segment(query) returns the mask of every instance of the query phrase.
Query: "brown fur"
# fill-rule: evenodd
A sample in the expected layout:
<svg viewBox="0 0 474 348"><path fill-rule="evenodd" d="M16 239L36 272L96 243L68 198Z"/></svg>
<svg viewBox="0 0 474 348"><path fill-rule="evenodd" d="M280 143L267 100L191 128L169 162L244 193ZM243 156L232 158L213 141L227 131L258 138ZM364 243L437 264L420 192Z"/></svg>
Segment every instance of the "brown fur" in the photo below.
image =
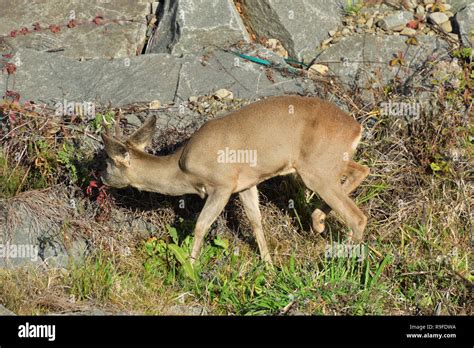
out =
<svg viewBox="0 0 474 348"><path fill-rule="evenodd" d="M191 259L197 258L206 231L224 208L231 194L238 192L256 235L262 257L265 261L272 262L263 234L256 185L274 176L295 172L299 174L308 188L316 192L338 213L343 217L353 232L353 239L360 241L367 219L347 195L368 175L368 169L350 160L363 128L351 117L331 103L315 98L292 96L270 98L247 106L236 112L207 122L193 135L186 145L170 156L156 157L143 152L144 147L149 144L154 133L156 120L152 117L123 144L107 136L103 136L105 147L110 159L103 177L106 183L114 187L133 186L139 189L173 195L193 193L208 197L195 227L195 238ZM219 163L217 154L227 148L233 150L247 150L256 155L255 167L250 163ZM328 211L327 207L313 212L313 227L320 232L324 227L324 218ZM348 179L342 186L340 180L344 174Z"/></svg>

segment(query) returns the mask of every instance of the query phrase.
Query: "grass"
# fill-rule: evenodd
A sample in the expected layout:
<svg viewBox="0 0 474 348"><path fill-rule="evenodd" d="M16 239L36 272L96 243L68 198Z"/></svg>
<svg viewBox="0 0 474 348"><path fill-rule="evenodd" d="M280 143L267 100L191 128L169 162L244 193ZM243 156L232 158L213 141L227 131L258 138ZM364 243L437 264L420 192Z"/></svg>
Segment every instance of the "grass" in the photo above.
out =
<svg viewBox="0 0 474 348"><path fill-rule="evenodd" d="M364 257L353 256L329 257L328 247L343 243L348 229L336 214L329 214L326 223L328 232L318 236L311 231L311 212L322 203L316 195L306 189L299 179L291 177L275 178L260 185L263 225L275 265L272 269L262 263L249 224L238 201L233 199L208 233L201 257L194 268L188 262L194 224L203 204L199 198L185 197L173 198L130 190L105 190L94 177L103 158L97 150L80 146L102 129L98 118L90 121L51 117L6 104L0 104L0 115L15 113L16 125L2 120L0 163L0 192L4 202L28 203L37 217L47 211L49 225L61 226L62 232L83 234L90 242L92 253L80 263L72 263L62 268L0 269L0 303L18 314L36 314L82 312L97 308L110 313L153 314L171 314L174 306L200 307L209 314L224 315L374 315L378 314L425 315L442 314L473 315L471 294L474 277L472 270L472 163L474 132L466 111L472 108L472 65L466 61L463 66L463 81L457 90L438 80L433 87L430 108L423 108L417 122L380 114L377 107L388 100L412 102L411 98L398 92L400 86L389 86L374 95L376 102L369 104L359 99L357 91L348 95L332 81L321 94L325 99L335 95L348 104L349 110L368 132L354 158L371 168L371 174L353 194L354 200L369 217L363 247ZM170 132L159 139L158 151L167 152L163 145L172 146L189 134ZM57 191L77 201L77 214L69 216L68 200L61 198L49 204L50 197ZM100 112L112 124L113 111L105 110ZM464 59L469 52L460 51L454 54ZM48 187L48 196L36 190ZM130 221L145 224L132 228ZM124 126L126 134L133 130Z"/></svg>
<svg viewBox="0 0 474 348"><path fill-rule="evenodd" d="M208 238L199 263L190 275L178 253L172 252L172 247L178 247L185 253L189 252L193 237L188 236L179 242L176 229L168 227L168 238L158 239L154 237L136 244L131 254L125 257L102 251L91 256L81 264L73 264L66 270L51 269L43 273L37 270L5 271L0 272L0 292L4 304L13 311L23 314L38 314L53 311L77 311L89 307L98 308L115 313L131 313L164 314L169 307L180 303L179 299L185 297L187 305L203 307L208 313L217 315L234 314L240 315L323 314L375 315L380 314L433 314L434 309L440 306L442 313L457 314L468 314L467 302L470 290L463 284L464 280L454 274L468 274L468 252L457 250L446 256L444 246L426 235L428 226L404 226L402 230L402 241L378 242L367 245L366 257L329 257L323 248L318 248L301 235L296 238L300 250L313 252L306 257L294 253L277 257L275 268L270 268L260 261L255 249L245 243L230 243L228 232L213 239ZM57 299L53 308L46 304L45 298ZM27 288L21 285L28 282ZM61 304L58 298L66 302Z"/></svg>

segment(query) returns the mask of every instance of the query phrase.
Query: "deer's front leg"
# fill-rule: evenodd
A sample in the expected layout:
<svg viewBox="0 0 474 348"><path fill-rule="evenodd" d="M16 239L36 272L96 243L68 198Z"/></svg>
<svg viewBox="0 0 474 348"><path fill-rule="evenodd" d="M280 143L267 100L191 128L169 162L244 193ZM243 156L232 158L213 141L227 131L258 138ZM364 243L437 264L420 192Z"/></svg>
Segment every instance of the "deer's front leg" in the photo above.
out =
<svg viewBox="0 0 474 348"><path fill-rule="evenodd" d="M261 220L261 215L259 205L258 191L256 186L252 187L239 193L240 198L245 210L246 214L250 221L254 234L256 238L262 259L267 263L272 264L272 260L268 249L263 230Z"/></svg>
<svg viewBox="0 0 474 348"><path fill-rule="evenodd" d="M212 224L222 211L227 203L232 192L231 190L220 188L222 189L215 189L210 192L205 204L198 218L194 232L194 241L190 259L193 264L198 257L200 252L205 234Z"/></svg>

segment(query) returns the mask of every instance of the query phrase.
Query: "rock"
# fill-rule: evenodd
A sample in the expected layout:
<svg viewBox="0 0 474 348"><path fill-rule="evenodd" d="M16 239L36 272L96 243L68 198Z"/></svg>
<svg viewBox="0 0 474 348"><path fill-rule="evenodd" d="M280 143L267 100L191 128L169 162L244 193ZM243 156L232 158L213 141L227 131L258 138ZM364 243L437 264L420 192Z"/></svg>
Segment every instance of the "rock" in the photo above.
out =
<svg viewBox="0 0 474 348"><path fill-rule="evenodd" d="M403 0L402 5L407 9L412 10L416 8L418 4L417 5L417 0Z"/></svg>
<svg viewBox="0 0 474 348"><path fill-rule="evenodd" d="M153 100L149 105L149 109L154 110L159 109L161 106L161 102L158 100Z"/></svg>
<svg viewBox="0 0 474 348"><path fill-rule="evenodd" d="M304 0L293 0L290 7L286 1L276 0L242 0L240 2L245 15L243 17L246 24L255 32L258 37L267 37L278 38L288 51L290 57L305 61L310 61L316 56L316 50L326 38L327 32L340 24L342 17L341 5L346 1Z"/></svg>
<svg viewBox="0 0 474 348"><path fill-rule="evenodd" d="M45 261L49 266L66 267L70 258L80 261L86 255L88 247L86 241L79 236L74 235L74 230L64 228L64 223L73 219L72 211L67 204L68 200L65 194L56 193L51 190L42 191L28 191L9 199L0 201L0 255L0 268L11 268L23 266L43 264Z"/></svg>
<svg viewBox="0 0 474 348"><path fill-rule="evenodd" d="M329 30L328 33L328 35L332 37L336 34L336 30Z"/></svg>
<svg viewBox="0 0 474 348"><path fill-rule="evenodd" d="M233 98L233 93L230 91L226 89L218 89L214 94L215 97L220 100L232 100Z"/></svg>
<svg viewBox="0 0 474 348"><path fill-rule="evenodd" d="M164 54L154 54L144 55L122 59L96 59L82 62L69 58L29 49L19 49L14 55L11 60L21 59L22 65L17 70L15 77L15 90L21 94L21 100L33 100L52 105L65 99L69 101L85 101L94 102L98 105L106 105L110 101L113 105L118 106L136 102L149 102L158 99L165 102L173 101L178 81L180 67L186 59ZM13 88L9 83L7 87L7 74L0 74L0 88ZM197 59L196 56L188 59Z"/></svg>
<svg viewBox="0 0 474 348"><path fill-rule="evenodd" d="M445 11L447 12L444 12L449 18L454 17L454 13L450 11Z"/></svg>
<svg viewBox="0 0 474 348"><path fill-rule="evenodd" d="M370 17L367 21L365 25L366 25L366 27L370 29L371 28L372 28L374 21L374 17Z"/></svg>
<svg viewBox="0 0 474 348"><path fill-rule="evenodd" d="M380 86L390 81L398 73L398 79L412 83L421 83L425 80L420 76L416 79L417 72L423 64L427 64L431 61L448 55L448 44L439 38L434 39L423 36L417 37L419 45L414 49L407 50L406 37L400 36L371 35L360 34L343 38L339 43L333 45L322 53L314 63L327 65L331 72L349 89L356 87L372 89L376 86ZM406 65L403 69L389 68L389 63L397 52L404 52L407 51L405 59Z"/></svg>
<svg viewBox="0 0 474 348"><path fill-rule="evenodd" d="M390 30L397 31L401 31L406 25L413 17L412 13L408 11L399 11L398 13L387 16L377 22L377 26L387 31Z"/></svg>
<svg viewBox="0 0 474 348"><path fill-rule="evenodd" d="M451 10L456 13L457 12L465 7L470 4L472 4L472 0L450 0Z"/></svg>
<svg viewBox="0 0 474 348"><path fill-rule="evenodd" d="M334 42L339 38L334 37L330 37L332 38L329 38L325 40L321 43L321 48L323 49L327 49L325 48L329 47L329 43L333 42L334 40Z"/></svg>
<svg viewBox="0 0 474 348"><path fill-rule="evenodd" d="M420 17L425 15L425 7L422 5L418 5L416 9L415 14Z"/></svg>
<svg viewBox="0 0 474 348"><path fill-rule="evenodd" d="M288 54L287 50L286 50L278 39L274 39L272 38L267 40L266 46L281 57L286 58L288 58Z"/></svg>
<svg viewBox="0 0 474 348"><path fill-rule="evenodd" d="M117 313L107 312L99 308L89 308L91 309L70 312L50 313L46 314L46 316L109 316L116 315L114 316L123 315L131 315L128 313Z"/></svg>
<svg viewBox="0 0 474 348"><path fill-rule="evenodd" d="M350 34L351 32L351 30L347 28L343 28L342 33L341 31L342 35L346 36Z"/></svg>
<svg viewBox="0 0 474 348"><path fill-rule="evenodd" d="M238 57L231 53L216 51L208 57L207 63L203 65L198 58L186 59L180 71L178 87L176 94L179 100L185 100L194 95L208 95L217 90L224 88L232 92L234 97L239 98L251 99L260 96L266 96L290 93L302 93L315 87L303 78L296 77L289 66L284 62L283 58L261 46L253 51L244 51L244 53L253 56L257 56L270 61L284 69L290 69L286 76L273 69L266 71L263 66Z"/></svg>
<svg viewBox="0 0 474 348"><path fill-rule="evenodd" d="M207 315L207 310L203 307L194 306L180 305L174 305L165 310L163 314L165 315L172 316L198 316Z"/></svg>
<svg viewBox="0 0 474 348"><path fill-rule="evenodd" d="M147 23L146 17L150 12L149 4L145 1L139 1L131 2L126 0L85 2L78 0L72 0L65 3L59 0L44 1L40 0L20 0L13 2L6 0L0 0L0 36L6 35L5 42L14 49L21 48L29 48L40 51L52 50L54 54L75 58L117 58L133 56L142 50L145 43ZM26 35L19 34L14 37L10 37L10 32L23 28L27 28L31 31ZM98 15L103 16L105 23L97 26L91 21ZM79 24L72 28L66 26L72 15ZM60 31L54 34L49 28L50 25L60 25ZM39 31L33 31L33 23L38 23L43 29ZM108 21L123 18L134 21L124 21L117 23Z"/></svg>
<svg viewBox="0 0 474 348"><path fill-rule="evenodd" d="M285 63L284 59L273 52L259 45L254 45L255 49L244 51L249 55L262 57L282 69L290 69L290 73L283 74L277 70L273 69L266 71L263 66L239 57L232 53L219 50L212 52L183 55L179 57L167 54L150 54L124 59L96 59L82 62L72 59L33 50L23 49L16 51L10 61L15 62L17 56L21 56L22 64L16 71L14 89L21 95L21 101L32 100L52 105L65 99L70 102L94 102L97 106L102 105L124 106L128 104L142 102L147 103L157 99L164 103L187 100L190 96L209 95L222 88L232 91L236 98L251 98L288 93L302 93L307 88L314 88L302 78L298 77L298 72ZM13 89L12 81L6 73L0 75L0 90Z"/></svg>
<svg viewBox="0 0 474 348"><path fill-rule="evenodd" d="M308 73L309 77L312 78L316 77L318 73L319 74L322 75L326 75L329 69L326 65L318 64L314 64L309 68Z"/></svg>
<svg viewBox="0 0 474 348"><path fill-rule="evenodd" d="M452 38L454 40L459 40L459 36L456 34L452 33L448 33L448 36Z"/></svg>
<svg viewBox="0 0 474 348"><path fill-rule="evenodd" d="M138 118L136 114L127 114L123 117L127 120L127 124L131 125L136 128L137 128L141 127L142 123L140 119Z"/></svg>
<svg viewBox="0 0 474 348"><path fill-rule="evenodd" d="M434 4L435 2L435 0L423 0L423 2L425 6L430 4Z"/></svg>
<svg viewBox="0 0 474 348"><path fill-rule="evenodd" d="M454 59L450 61L444 60L436 63L432 72L431 73L431 78L437 81L442 84L448 85L452 88L459 88L460 83L460 79L463 75L463 71L457 59Z"/></svg>
<svg viewBox="0 0 474 348"><path fill-rule="evenodd" d="M11 311L4 306L0 304L0 316L15 316L16 314Z"/></svg>
<svg viewBox="0 0 474 348"><path fill-rule="evenodd" d="M449 17L445 14L441 12L433 12L435 13L431 13L428 15L428 19L429 19L431 23L436 24L441 26L444 23L449 21Z"/></svg>
<svg viewBox="0 0 474 348"><path fill-rule="evenodd" d="M374 103L375 105L375 99L374 92L371 90L367 89L363 89L360 95L360 97L365 103L373 105Z"/></svg>
<svg viewBox="0 0 474 348"><path fill-rule="evenodd" d="M408 36L412 36L416 35L417 31L416 30L411 28L406 27L399 33L402 35Z"/></svg>
<svg viewBox="0 0 474 348"><path fill-rule="evenodd" d="M180 54L201 51L203 47L213 46L226 47L241 41L249 41L249 36L236 9L232 0L162 0L158 9L158 27L148 42L147 53L167 53Z"/></svg>
<svg viewBox="0 0 474 348"><path fill-rule="evenodd" d="M452 26L450 21L448 19L448 21L441 24L441 28L446 32L448 33L452 32Z"/></svg>
<svg viewBox="0 0 474 348"><path fill-rule="evenodd" d="M455 15L456 32L460 35L463 45L467 47L472 47L474 44L474 32L473 34L474 26L474 3L471 3L461 10Z"/></svg>

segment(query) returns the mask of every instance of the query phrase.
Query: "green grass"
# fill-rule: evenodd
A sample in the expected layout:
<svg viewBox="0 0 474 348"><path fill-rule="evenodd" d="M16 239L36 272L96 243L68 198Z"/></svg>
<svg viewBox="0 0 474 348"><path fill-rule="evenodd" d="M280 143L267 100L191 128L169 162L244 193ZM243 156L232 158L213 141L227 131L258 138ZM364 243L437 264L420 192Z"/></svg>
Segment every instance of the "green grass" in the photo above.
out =
<svg viewBox="0 0 474 348"><path fill-rule="evenodd" d="M474 131L465 119L465 108L470 106L472 65L464 59L470 52L460 51L453 54L463 58L464 81L457 90L439 81L433 93L435 113L424 110L417 121L406 125L399 119L379 115L375 124L370 123L377 110L370 110L354 95L341 95L341 100L353 97L354 107L348 102L351 114L370 131L372 136L359 144L355 160L370 167L371 173L351 196L369 218L364 237L365 258L351 257L328 258L325 251L335 241L343 244L348 229L337 214L331 213L326 218L327 233L317 235L311 231L311 212L323 203L298 180L291 177L272 179L260 185L262 221L267 241L274 260L273 268L261 262L251 227L239 203L229 205L208 233L200 258L193 267L188 261L196 218L202 208L202 201L185 197L186 208L178 207L175 200L130 190L108 192L112 197L105 207L83 189L101 160L98 153L76 153L86 131L103 132L102 120L112 124L113 113L106 111L88 124L75 125L58 122L55 135L42 126L49 115L21 116L28 124L2 144L0 159L0 196L8 199L17 193L43 187L64 190L77 201L82 210L64 227L88 238L93 253L80 263L72 263L65 269L36 269L0 270L0 302L17 314L32 314L68 312L98 307L113 313L164 314L174 305L199 306L216 315L290 315L300 313L314 315L430 315L437 314L472 315L471 293L474 277L472 272L471 231L472 188L470 184ZM154 228L132 232L127 226L113 225L115 213L124 217L125 221L151 222ZM390 99L403 101L395 85L378 91L376 106ZM24 148L25 157L17 160ZM331 93L341 93L335 86Z"/></svg>
<svg viewBox="0 0 474 348"><path fill-rule="evenodd" d="M70 293L78 300L92 299L101 301L109 298L115 278L123 275L120 274L116 268L112 258L108 258L102 254L98 254L97 256L83 264L73 264L69 273L70 279L67 281L71 284Z"/></svg>
<svg viewBox="0 0 474 348"><path fill-rule="evenodd" d="M16 167L9 163L6 157L4 155L0 148L0 198L6 198L14 196L18 190L21 184L23 178L26 172L24 168L20 166Z"/></svg>

